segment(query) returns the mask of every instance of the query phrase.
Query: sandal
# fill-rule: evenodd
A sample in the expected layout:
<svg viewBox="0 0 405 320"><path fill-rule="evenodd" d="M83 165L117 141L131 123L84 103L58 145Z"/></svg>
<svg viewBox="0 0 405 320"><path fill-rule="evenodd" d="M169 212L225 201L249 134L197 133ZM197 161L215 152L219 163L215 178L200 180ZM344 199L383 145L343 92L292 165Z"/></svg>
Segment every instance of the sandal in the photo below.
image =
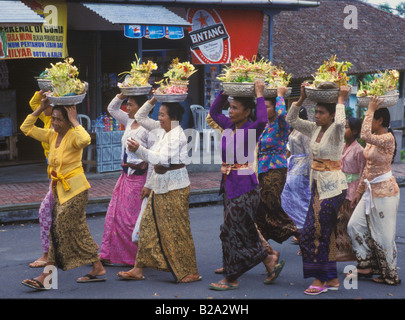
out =
<svg viewBox="0 0 405 320"><path fill-rule="evenodd" d="M283 268L285 264L285 260L281 260L281 262L275 266L275 268L271 272L267 274L266 278L270 277L273 273L274 274L276 275L270 280L266 280L265 278L264 284L272 284L274 281L279 275Z"/></svg>
<svg viewBox="0 0 405 320"><path fill-rule="evenodd" d="M232 285L228 283L218 282L220 281L213 283L212 282L209 286L209 289L214 290L221 291L234 290L239 288L239 286L237 285ZM220 287L213 284L221 285L226 287Z"/></svg>
<svg viewBox="0 0 405 320"><path fill-rule="evenodd" d="M202 280L202 276L201 275L197 275L191 274L192 275L188 275L183 278L178 282L180 283L189 283Z"/></svg>
<svg viewBox="0 0 405 320"><path fill-rule="evenodd" d="M47 261L40 260L36 260L36 261L30 263L29 266L29 267L34 268L38 268L45 267L47 263Z"/></svg>
<svg viewBox="0 0 405 320"><path fill-rule="evenodd" d="M305 294L310 295L318 295L320 294L328 291L328 288L325 286L322 287L310 285L304 292ZM317 290L315 291L309 291L311 290Z"/></svg>
<svg viewBox="0 0 405 320"><path fill-rule="evenodd" d="M84 280L79 280L78 278L77 282L80 283L84 283L95 282L99 282L106 281L106 279L104 278L98 278L97 276L89 274L87 274L82 277L84 278L89 278Z"/></svg>
<svg viewBox="0 0 405 320"><path fill-rule="evenodd" d="M21 282L22 284L30 288L37 290L50 290L50 287L45 287L39 280L33 279L26 279ZM32 283L28 282L30 281L34 283Z"/></svg>
<svg viewBox="0 0 405 320"><path fill-rule="evenodd" d="M224 274L224 268L223 267L221 268L216 269L215 268L214 273L219 274Z"/></svg>
<svg viewBox="0 0 405 320"><path fill-rule="evenodd" d="M145 278L144 276L138 277L129 272L123 271L117 273L117 276L124 280L145 280Z"/></svg>

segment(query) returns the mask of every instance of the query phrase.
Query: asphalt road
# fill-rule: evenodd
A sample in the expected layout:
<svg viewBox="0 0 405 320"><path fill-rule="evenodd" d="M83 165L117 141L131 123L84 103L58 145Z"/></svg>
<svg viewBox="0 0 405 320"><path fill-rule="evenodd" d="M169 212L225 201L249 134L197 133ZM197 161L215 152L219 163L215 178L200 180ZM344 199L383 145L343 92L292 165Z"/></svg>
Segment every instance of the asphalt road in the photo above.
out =
<svg viewBox="0 0 405 320"><path fill-rule="evenodd" d="M124 301L130 299L150 308L150 312L155 313L162 304L177 306L182 304L230 302L237 305L244 304L259 303L259 306L253 308L265 308L270 301L275 300L279 303L290 301L296 301L373 300L396 300L405 298L404 282L398 286L383 285L374 283L370 280L359 280L356 288L345 288L345 267L354 263L348 262L338 262L338 273L341 286L338 291L324 293L314 298L303 293L313 279L303 279L301 257L297 255L298 247L288 240L281 244L270 242L273 247L281 252L281 257L287 261L279 277L273 285L264 285L265 271L264 265L260 264L243 275L239 280L239 289L224 292L208 290L209 282L221 280L221 276L214 273L214 269L221 266L221 245L219 237L219 228L222 218L222 205L213 205L204 207L190 208L190 214L192 231L196 248L197 261L200 274L204 277L201 281L189 284L175 284L170 273L161 272L150 269L144 269L145 281L122 281L116 275L117 271L128 270L128 267L107 267L107 282L81 284L76 282L77 278L85 274L91 269L89 265L66 271L58 270L58 288L45 291L34 291L20 284L23 279L35 277L43 270L28 268L28 263L38 258L41 254L38 223L13 224L0 226L0 303L23 299L29 301L87 300L90 304L96 301ZM405 188L401 188L401 201L397 219L397 230L398 266L400 277L404 279L405 258ZM100 245L104 226L104 215L88 216L88 223L93 236Z"/></svg>

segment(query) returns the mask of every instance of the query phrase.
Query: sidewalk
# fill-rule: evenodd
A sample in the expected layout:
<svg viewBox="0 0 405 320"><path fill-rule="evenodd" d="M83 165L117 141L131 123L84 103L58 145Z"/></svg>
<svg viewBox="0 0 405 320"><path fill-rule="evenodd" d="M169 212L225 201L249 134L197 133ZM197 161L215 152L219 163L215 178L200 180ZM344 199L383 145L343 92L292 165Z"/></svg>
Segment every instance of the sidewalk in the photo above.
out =
<svg viewBox="0 0 405 320"><path fill-rule="evenodd" d="M46 166L42 164L32 164L31 165L4 167L0 168L0 223L4 223L20 221L34 220L38 219L38 210L41 203L48 190L49 184L46 174ZM200 171L194 167L189 173L191 185L190 205L205 204L211 202L217 202L222 200L218 195L221 175L217 168L206 171L201 171L205 168L200 167ZM114 188L120 172L99 173L89 172L86 176L91 186L89 193L89 200L87 211L88 214L106 212ZM405 163L392 164L392 171L400 186L405 186Z"/></svg>
<svg viewBox="0 0 405 320"><path fill-rule="evenodd" d="M38 219L38 209L49 188L49 182L46 175L46 165L42 164L32 164L28 165L20 165L0 168L0 223L4 223L20 221L34 220ZM209 202L217 202L222 199L218 195L220 183L221 175L217 167L212 168L207 171L193 172L199 169L195 167L189 171L189 177L191 184L190 205L203 204ZM85 173L88 180L91 186L89 190L89 199L87 210L88 214L106 212L115 185L120 175L119 171L114 172L98 173L93 172Z"/></svg>

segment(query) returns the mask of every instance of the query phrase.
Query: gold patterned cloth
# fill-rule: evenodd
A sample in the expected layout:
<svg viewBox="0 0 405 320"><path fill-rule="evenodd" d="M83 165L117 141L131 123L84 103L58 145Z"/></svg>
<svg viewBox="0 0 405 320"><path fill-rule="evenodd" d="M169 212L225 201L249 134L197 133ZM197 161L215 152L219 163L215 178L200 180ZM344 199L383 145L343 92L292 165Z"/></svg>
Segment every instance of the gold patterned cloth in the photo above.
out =
<svg viewBox="0 0 405 320"><path fill-rule="evenodd" d="M171 272L178 283L181 280L187 275L198 274L194 243L191 231L189 215L189 203L190 187L174 190L162 194L156 194L152 191L143 215L140 228L140 236L138 244L138 251L135 266L141 268L151 268L162 271Z"/></svg>
<svg viewBox="0 0 405 320"><path fill-rule="evenodd" d="M48 262L65 271L74 268L90 263L96 262L99 258L97 253L98 247L90 233L88 225L86 221L86 208L88 200L88 190L83 191L76 196L62 204L61 205L56 191L54 187L54 207L52 215L52 223L49 234L50 240L50 246L48 254Z"/></svg>

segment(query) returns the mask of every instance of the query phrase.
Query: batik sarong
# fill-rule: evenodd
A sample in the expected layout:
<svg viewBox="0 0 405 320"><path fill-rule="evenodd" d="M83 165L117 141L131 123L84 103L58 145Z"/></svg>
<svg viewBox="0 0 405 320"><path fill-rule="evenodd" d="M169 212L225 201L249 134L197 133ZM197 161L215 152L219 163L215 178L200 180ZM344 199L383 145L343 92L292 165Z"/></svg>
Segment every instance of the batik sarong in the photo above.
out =
<svg viewBox="0 0 405 320"><path fill-rule="evenodd" d="M48 256L48 263L56 266L64 271L91 263L95 262L99 259L97 251L98 247L90 233L88 225L86 221L86 208L88 200L88 190L83 191L71 199L60 205L56 190L54 187L54 207L52 215L52 223L50 231L50 246Z"/></svg>
<svg viewBox="0 0 405 320"><path fill-rule="evenodd" d="M40 236L42 249L43 252L46 253L49 251L49 231L51 226L52 220L52 213L54 204L52 188L52 183L50 182L48 191L40 206L39 213Z"/></svg>
<svg viewBox="0 0 405 320"><path fill-rule="evenodd" d="M152 191L143 215L140 228L140 234L138 244L138 254L136 258L135 266L141 268L151 268L162 271L171 272L177 282L178 282L188 275L194 275L198 274L194 243L191 231L189 215L189 203L190 187L186 187L178 190L173 190L163 194L157 194Z"/></svg>
<svg viewBox="0 0 405 320"><path fill-rule="evenodd" d="M234 281L241 275L261 262L266 258L267 254L262 245L261 239L254 223L253 216L260 200L258 185L256 188L235 198L229 199L224 193L224 221L220 228L220 238L222 242L223 260L224 274L228 281Z"/></svg>
<svg viewBox="0 0 405 320"><path fill-rule="evenodd" d="M300 237L300 248L302 253L304 278L313 277L321 281L325 281L337 278L336 259L335 228L337 220L337 214L345 198L346 190L337 196L320 200L318 194L316 181L313 181L311 190L312 194L306 219Z"/></svg>
<svg viewBox="0 0 405 320"><path fill-rule="evenodd" d="M374 206L371 210L370 214L365 214L366 210L365 205L364 196L361 198L354 211L348 225L348 233L351 239L353 248L358 262L357 268L362 269L370 268L374 275L380 275L387 284L395 285L401 283L397 271L397 249L395 241L396 229L396 219L399 202L399 192L397 195L388 197L373 197Z"/></svg>
<svg viewBox="0 0 405 320"><path fill-rule="evenodd" d="M293 220L286 214L281 205L281 195L285 184L287 172L287 168L280 168L278 169L271 169L264 173L259 174L260 198L260 202L254 217L257 226L264 238L267 240L271 239L279 243L283 242L292 236L299 236L299 232Z"/></svg>
<svg viewBox="0 0 405 320"><path fill-rule="evenodd" d="M351 208L351 200L345 199L338 213L337 218L336 233L335 231L336 239L336 261L356 261L356 259L352 246L350 238L347 232L347 226L353 212L353 208Z"/></svg>
<svg viewBox="0 0 405 320"><path fill-rule="evenodd" d="M124 264L133 266L135 262L135 258L137 254L138 247L136 243L132 242L132 233L138 217L142 204L141 193L145 183L147 174L139 175L128 175L123 171L115 186L106 216L100 254L100 259L107 260L114 264Z"/></svg>

